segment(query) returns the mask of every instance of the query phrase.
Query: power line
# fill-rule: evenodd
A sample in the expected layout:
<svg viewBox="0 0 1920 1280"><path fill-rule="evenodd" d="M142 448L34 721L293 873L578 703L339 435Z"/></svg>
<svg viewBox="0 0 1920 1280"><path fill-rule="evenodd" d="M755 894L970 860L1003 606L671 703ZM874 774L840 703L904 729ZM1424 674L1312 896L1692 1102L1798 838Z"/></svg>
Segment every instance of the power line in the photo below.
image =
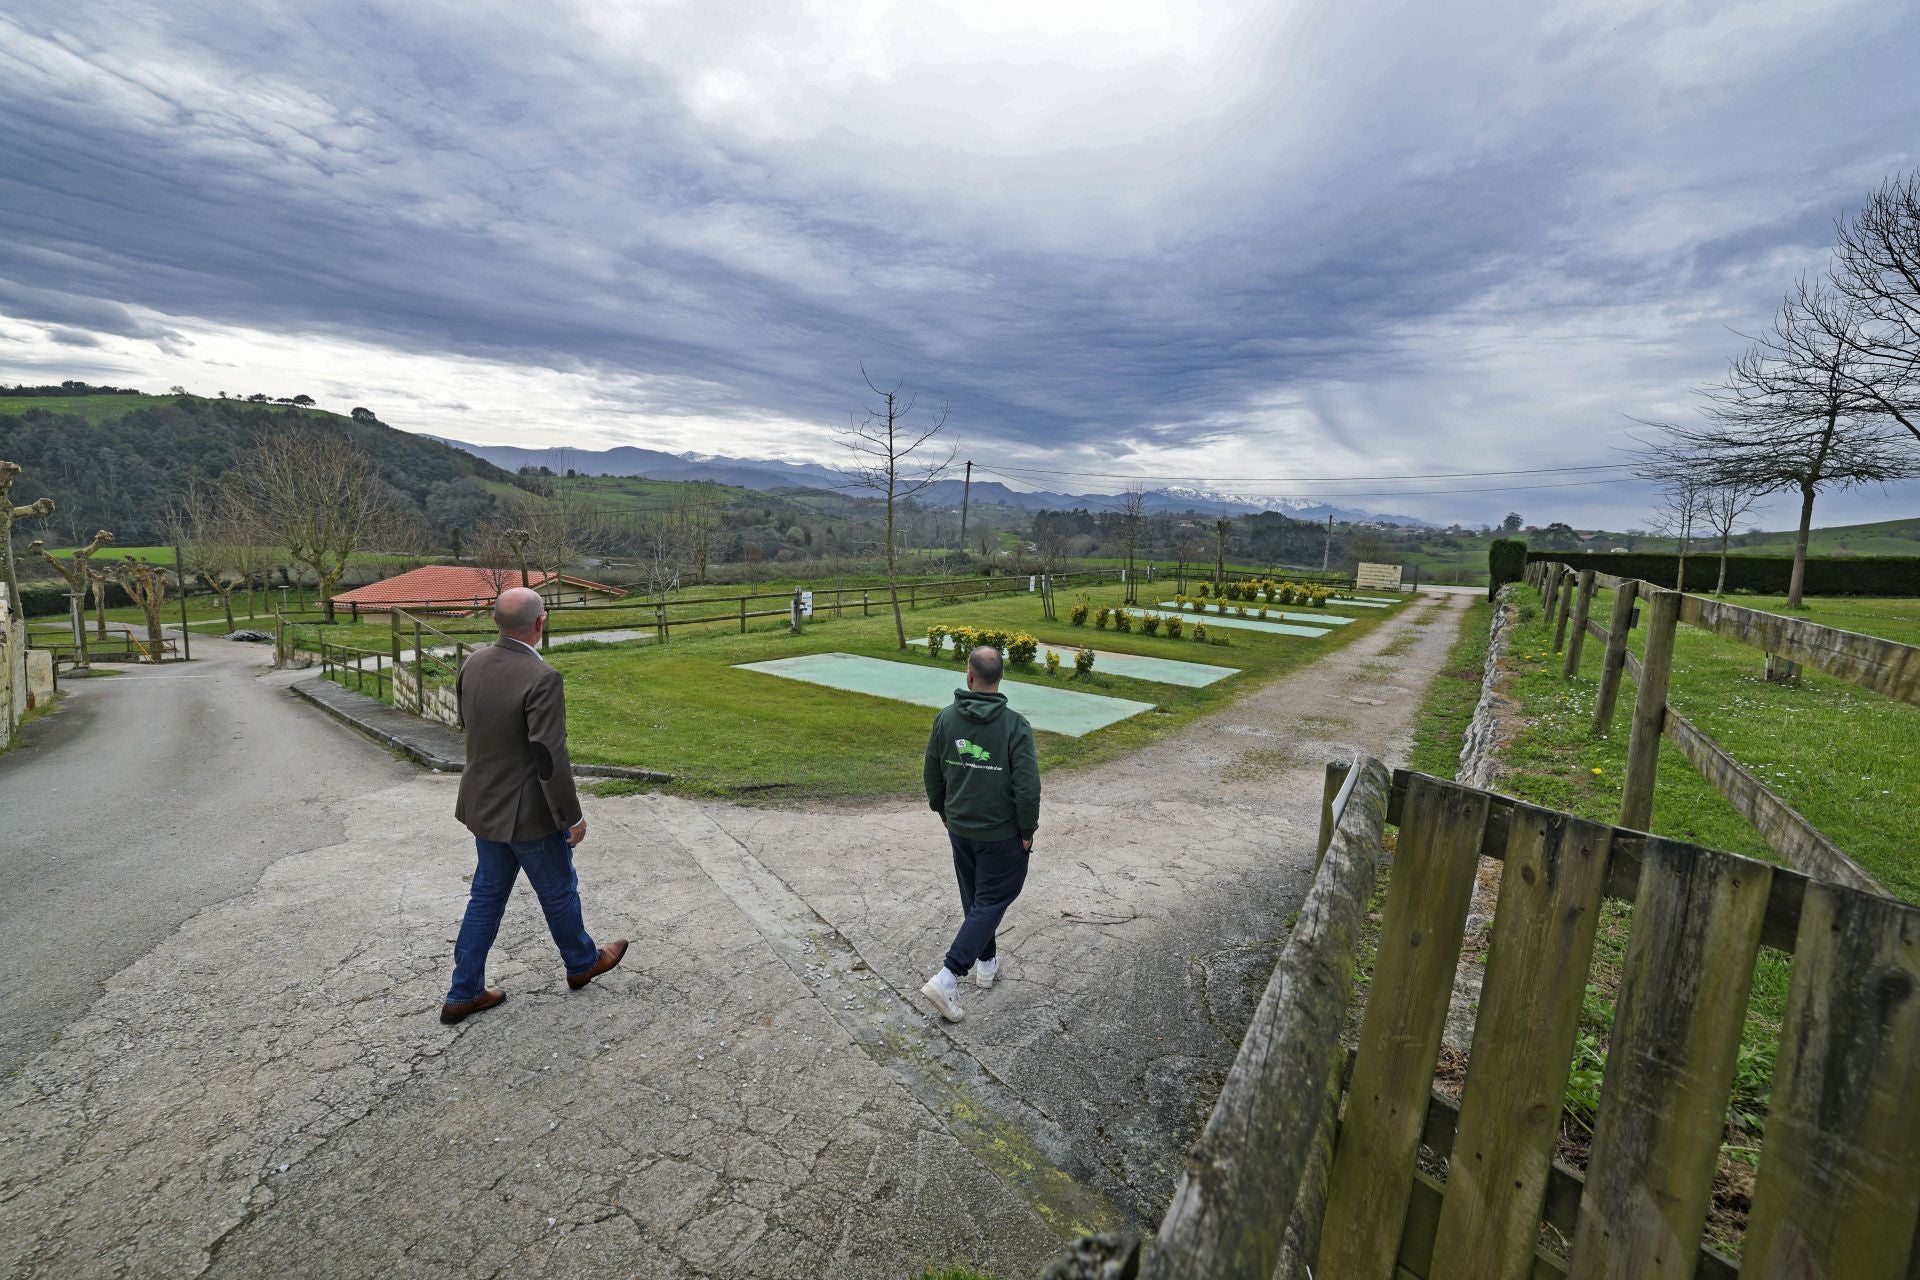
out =
<svg viewBox="0 0 1920 1280"><path fill-rule="evenodd" d="M1136 473L1111 473L1003 465L999 470L1047 476L1072 476L1109 479L1166 481L1173 480L1246 483L1309 483L1478 478L1634 469L1638 463L1618 463L1545 468L1436 473L1329 476L1206 476L1172 474L1144 475Z"/></svg>
<svg viewBox="0 0 1920 1280"><path fill-rule="evenodd" d="M1323 502L1340 499L1365 498L1407 498L1461 494L1516 492L1621 483L1635 478L1630 476L1613 476L1599 479L1532 485L1394 490L1330 493L1286 493L1253 495L1272 498L1297 498ZM1025 478L1005 474L977 463L976 470L1021 483L1032 483ZM1106 506L1111 504L1094 501L1081 495L1060 495L1091 506ZM1195 498L1195 506L1206 506L1207 499Z"/></svg>

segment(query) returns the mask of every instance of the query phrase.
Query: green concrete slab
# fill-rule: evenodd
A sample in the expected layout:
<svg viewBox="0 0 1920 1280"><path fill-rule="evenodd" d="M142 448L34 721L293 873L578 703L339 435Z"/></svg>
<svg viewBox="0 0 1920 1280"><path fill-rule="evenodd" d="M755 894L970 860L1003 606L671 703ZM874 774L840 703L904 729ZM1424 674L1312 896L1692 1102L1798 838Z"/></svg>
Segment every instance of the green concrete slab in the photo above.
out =
<svg viewBox="0 0 1920 1280"><path fill-rule="evenodd" d="M1096 672L1189 687L1202 687L1239 673L1239 669L1177 660L1094 650ZM1062 665L1070 670L1075 660L1075 647L1041 643L1036 660L1043 662L1048 652L1057 654ZM910 644L925 646L927 639L923 637L910 640ZM943 644L950 651L954 643L950 637Z"/></svg>
<svg viewBox="0 0 1920 1280"><path fill-rule="evenodd" d="M830 651L742 665L738 668L794 680L936 708L947 706L964 680L951 670ZM1027 717L1036 729L1077 737L1153 709L1154 704L1006 680L1000 686L1010 705Z"/></svg>
<svg viewBox="0 0 1920 1280"><path fill-rule="evenodd" d="M1348 625L1357 619L1327 614L1323 612L1305 613L1289 612L1267 605L1267 615L1269 620L1275 619L1334 627ZM1210 611L1204 614L1197 614L1179 608L1175 602L1162 602L1160 607L1191 622L1196 619L1210 621L1218 617L1232 615L1220 615ZM1250 614L1257 611L1259 605L1249 605Z"/></svg>

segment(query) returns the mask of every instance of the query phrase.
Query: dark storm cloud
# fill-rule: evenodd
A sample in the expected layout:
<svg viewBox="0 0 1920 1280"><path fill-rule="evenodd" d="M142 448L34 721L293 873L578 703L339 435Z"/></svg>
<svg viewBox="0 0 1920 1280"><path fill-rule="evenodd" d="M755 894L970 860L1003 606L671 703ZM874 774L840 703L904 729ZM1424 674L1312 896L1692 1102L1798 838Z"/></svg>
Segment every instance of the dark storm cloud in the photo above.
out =
<svg viewBox="0 0 1920 1280"><path fill-rule="evenodd" d="M180 8L105 4L28 6L0 29L0 315L57 326L63 343L100 333L180 345L177 331L135 313L555 368L605 370L649 379L644 406L610 390L610 411L842 421L858 401L857 364L953 403L973 440L1061 450L1271 442L1276 402L1311 424L1304 446L1428 458L1470 455L1512 428L1501 416L1542 413L1573 434L1711 376L1735 323L1762 324L1775 295L1821 251L1834 213L1909 155L1919 91L1904 62L1918 28L1903 6L1730 6L1680 15L1637 4L1544 20L1526 4L1438 16L1414 5L1322 6L1231 28L1244 48L1177 75L1153 61L1131 95L1084 67L1089 108L1060 96L1036 137L1003 102L1024 84L1004 49L979 54L987 89L973 89L964 56L924 71L844 85L860 54L847 40L821 52L760 8L681 11L632 31L586 12L479 7ZM1555 355L1554 343L1648 347L1610 376ZM1628 384L1602 408L1588 385L1602 375ZM1495 372L1531 341L1525 370ZM734 38L760 60L712 52ZM723 106L744 93L763 115Z"/></svg>

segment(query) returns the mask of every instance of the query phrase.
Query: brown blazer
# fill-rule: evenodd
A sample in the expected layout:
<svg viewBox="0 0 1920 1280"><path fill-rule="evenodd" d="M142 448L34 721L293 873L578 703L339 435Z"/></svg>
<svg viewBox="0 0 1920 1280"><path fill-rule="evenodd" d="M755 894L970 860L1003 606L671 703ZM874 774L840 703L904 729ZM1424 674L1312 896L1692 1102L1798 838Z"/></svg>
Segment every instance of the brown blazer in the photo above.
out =
<svg viewBox="0 0 1920 1280"><path fill-rule="evenodd" d="M471 654L459 671L456 684L461 723L465 731L466 762L459 786L456 816L478 838L502 842L537 840L577 824L582 816L567 749L563 683L560 673L524 646L504 638Z"/></svg>

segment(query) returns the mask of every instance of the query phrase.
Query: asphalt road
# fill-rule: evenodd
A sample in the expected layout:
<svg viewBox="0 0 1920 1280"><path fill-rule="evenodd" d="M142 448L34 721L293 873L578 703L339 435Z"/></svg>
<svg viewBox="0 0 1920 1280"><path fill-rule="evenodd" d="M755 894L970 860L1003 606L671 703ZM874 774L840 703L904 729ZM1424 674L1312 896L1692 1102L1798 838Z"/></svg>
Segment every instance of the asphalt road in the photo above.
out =
<svg viewBox="0 0 1920 1280"><path fill-rule="evenodd" d="M343 815L360 795L408 776L413 768L300 703L285 690L289 676L266 676L269 647L195 637L194 662L151 668L118 667L117 676L68 681L61 711L28 727L23 744L0 757L0 1014L0 1078L10 1075L89 1008L106 980L162 942L200 909L249 890L276 858L341 839Z"/></svg>

